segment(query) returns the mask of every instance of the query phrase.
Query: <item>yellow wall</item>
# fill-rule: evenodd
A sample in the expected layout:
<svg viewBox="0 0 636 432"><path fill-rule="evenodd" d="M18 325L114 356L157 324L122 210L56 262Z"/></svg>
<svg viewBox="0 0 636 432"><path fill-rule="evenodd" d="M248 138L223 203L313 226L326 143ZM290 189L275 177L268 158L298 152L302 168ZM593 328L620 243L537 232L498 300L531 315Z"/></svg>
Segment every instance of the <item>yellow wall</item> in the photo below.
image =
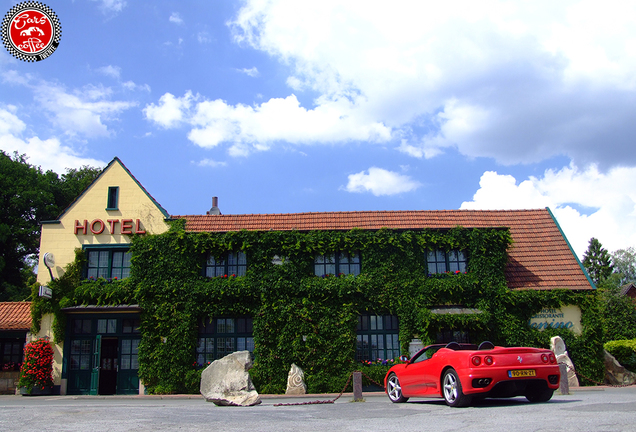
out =
<svg viewBox="0 0 636 432"><path fill-rule="evenodd" d="M132 219L132 233L137 230L137 218L140 222L139 227L149 234L157 234L165 232L168 228L165 220L166 216L116 158L101 174L98 178L64 213L59 219L59 223L47 223L42 225L40 244L40 253L37 281L44 286L50 281L50 275L43 259L46 252L53 254L55 264L52 269L53 278L57 278L63 275L65 267L75 259L75 248L81 248L85 245L114 245L131 243L131 235L121 234L121 221L125 220ZM54 345L54 383L62 386L61 393L66 394L66 383L61 379L63 344ZM30 335L31 339L46 337L53 341L52 327L53 315L48 314L43 317L39 334ZM108 199L108 189L114 186L119 187L118 210L106 210ZM102 234L93 234L90 230L90 223L97 219L102 220L106 226ZM76 219L81 225L86 219L89 227L85 236L81 230L75 233ZM109 219L120 221L115 227L114 234L110 232ZM94 227L97 231L101 224L95 223Z"/></svg>
<svg viewBox="0 0 636 432"><path fill-rule="evenodd" d="M63 274L65 266L74 260L74 250L85 245L108 245L125 244L131 242L131 236L121 234L121 221L125 219L132 219L132 231L136 231L136 220L140 219L140 227L149 234L158 234L168 230L164 214L118 161L114 160L101 175L84 193L59 219L60 223L47 223L42 225L38 277L38 282L45 286L50 280L49 272L43 261L44 253L53 253L55 264L51 271L55 279ZM108 189L113 186L119 186L118 210L107 210ZM98 218L107 226L101 234L93 234L90 230L90 223ZM89 226L85 236L80 229L75 235L75 220L82 224L86 220ZM115 226L115 235L110 233L109 220L120 220ZM101 225L97 223L93 226L97 230Z"/></svg>

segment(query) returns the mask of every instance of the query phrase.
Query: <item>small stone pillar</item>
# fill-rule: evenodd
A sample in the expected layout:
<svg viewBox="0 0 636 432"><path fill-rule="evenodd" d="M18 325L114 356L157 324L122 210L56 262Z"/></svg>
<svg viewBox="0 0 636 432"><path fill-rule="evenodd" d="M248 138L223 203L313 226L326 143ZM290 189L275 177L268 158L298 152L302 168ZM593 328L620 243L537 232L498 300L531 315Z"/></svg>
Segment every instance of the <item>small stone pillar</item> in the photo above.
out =
<svg viewBox="0 0 636 432"><path fill-rule="evenodd" d="M562 364L559 364L560 374L559 393L562 395L569 395L569 386L567 370L567 366L564 363L560 363Z"/></svg>
<svg viewBox="0 0 636 432"><path fill-rule="evenodd" d="M363 402L364 400L362 396L362 374L360 371L356 371L354 372L353 373L353 401L356 402Z"/></svg>
<svg viewBox="0 0 636 432"><path fill-rule="evenodd" d="M568 380L568 387L579 387L579 382L575 371L574 366L569 356L564 342L560 336L556 336L551 338L551 349L554 353L556 357L557 362L559 365L564 364L566 367L566 376Z"/></svg>
<svg viewBox="0 0 636 432"><path fill-rule="evenodd" d="M304 374L303 370L293 363L288 374L287 386L285 394L290 395L302 395L306 394L307 390L307 386L304 380Z"/></svg>

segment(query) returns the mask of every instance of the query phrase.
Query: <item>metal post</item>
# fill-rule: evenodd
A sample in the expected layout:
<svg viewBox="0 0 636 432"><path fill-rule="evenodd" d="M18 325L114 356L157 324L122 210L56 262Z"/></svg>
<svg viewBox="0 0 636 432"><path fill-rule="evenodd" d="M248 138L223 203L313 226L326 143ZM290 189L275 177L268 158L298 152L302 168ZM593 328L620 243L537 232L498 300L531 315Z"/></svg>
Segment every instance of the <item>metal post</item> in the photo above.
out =
<svg viewBox="0 0 636 432"><path fill-rule="evenodd" d="M353 401L356 402L363 402L364 400L362 396L362 374L360 371L356 371L354 372L353 373L353 390L354 396Z"/></svg>

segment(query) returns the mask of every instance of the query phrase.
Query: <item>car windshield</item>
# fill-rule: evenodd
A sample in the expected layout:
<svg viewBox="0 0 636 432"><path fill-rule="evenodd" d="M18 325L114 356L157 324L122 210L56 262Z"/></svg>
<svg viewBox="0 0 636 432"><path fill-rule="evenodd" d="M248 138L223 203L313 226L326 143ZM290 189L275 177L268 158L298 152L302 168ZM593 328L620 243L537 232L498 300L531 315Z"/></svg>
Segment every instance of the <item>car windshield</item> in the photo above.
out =
<svg viewBox="0 0 636 432"><path fill-rule="evenodd" d="M444 347L444 345L431 345L426 347L421 350L411 359L411 363L417 363L431 358L440 348Z"/></svg>

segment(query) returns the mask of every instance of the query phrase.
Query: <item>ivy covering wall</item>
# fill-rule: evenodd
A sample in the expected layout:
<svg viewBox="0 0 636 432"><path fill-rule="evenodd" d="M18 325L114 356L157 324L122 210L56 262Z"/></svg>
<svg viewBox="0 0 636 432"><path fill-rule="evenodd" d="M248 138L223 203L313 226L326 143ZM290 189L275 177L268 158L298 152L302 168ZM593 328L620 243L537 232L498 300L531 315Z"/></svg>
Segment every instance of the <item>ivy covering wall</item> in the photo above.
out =
<svg viewBox="0 0 636 432"><path fill-rule="evenodd" d="M84 255L78 250L76 261L69 266L64 276L50 283L54 293L52 300L37 298L33 305L34 326L38 326L42 313L56 313L55 335L57 341L63 340L65 324L61 307L83 304L138 304L141 308L140 376L149 391L155 393L198 392L198 372L195 359L198 320L207 316L224 317L252 316L254 325L255 367L250 371L257 390L262 393L284 393L290 363L295 363L303 369L310 392L336 392L341 390L350 372L361 367L355 360L357 316L361 314L398 315L400 343L406 355L411 338L418 337L425 343L434 342L437 333L445 328L468 331L473 341L489 340L499 345L549 347L550 336L562 335L577 370L590 378L601 381L603 376L601 323L595 292L549 291L512 291L507 288L504 273L511 236L506 228L405 231L383 229L378 231L352 230L348 231L191 233L185 231L183 221L175 221L168 232L158 235L137 236L133 240L131 277L121 281L88 281L81 278ZM576 337L566 329L533 330L528 325L529 318L544 308L557 308L570 303L582 308L583 335ZM313 275L314 256L336 252L359 252L362 260L361 275L318 277ZM438 249L447 251L454 249L465 250L468 257L468 272L460 274L428 275L425 252ZM203 272L208 253L220 259L226 252L243 250L249 259L246 276L206 278ZM445 305L457 305L481 310L476 314L434 314L430 310ZM272 264L273 256L283 257L283 265Z"/></svg>

